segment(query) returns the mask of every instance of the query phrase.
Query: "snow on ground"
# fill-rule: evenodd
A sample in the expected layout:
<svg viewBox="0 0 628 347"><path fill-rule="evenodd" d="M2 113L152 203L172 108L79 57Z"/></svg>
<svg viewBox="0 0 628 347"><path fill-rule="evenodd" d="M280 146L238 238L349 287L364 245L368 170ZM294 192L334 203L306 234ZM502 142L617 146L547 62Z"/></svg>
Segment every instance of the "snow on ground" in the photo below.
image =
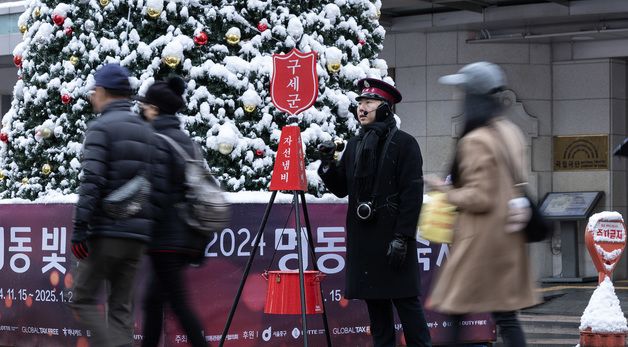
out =
<svg viewBox="0 0 628 347"><path fill-rule="evenodd" d="M628 328L627 321L621 309L619 300L616 295L612 282L607 276L601 284L600 283L592 295L588 304L581 318L581 324L579 328L582 331L591 328L591 332L598 333L615 333L628 332Z"/></svg>

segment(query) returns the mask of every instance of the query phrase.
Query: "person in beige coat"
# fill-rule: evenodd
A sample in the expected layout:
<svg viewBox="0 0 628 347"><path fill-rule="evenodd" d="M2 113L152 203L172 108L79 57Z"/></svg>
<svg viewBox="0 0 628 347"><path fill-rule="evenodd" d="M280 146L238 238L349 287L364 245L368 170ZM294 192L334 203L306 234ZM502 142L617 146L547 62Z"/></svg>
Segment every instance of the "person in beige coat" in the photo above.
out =
<svg viewBox="0 0 628 347"><path fill-rule="evenodd" d="M452 186L435 177L426 177L426 182L434 189L446 192L448 202L457 207L459 212L450 255L439 276L426 305L431 309L451 315L454 323L452 340L457 344L460 318L466 313L492 312L506 346L525 346L525 338L516 314L518 310L538 303L528 257L525 237L521 229L529 218L530 212L527 206L512 207L512 203L521 194L514 181L512 171L525 178L525 140L517 126L500 115L500 102L496 94L506 86L504 73L497 65L481 62L465 66L457 74L442 77L439 81L444 84L460 85L465 92L464 116L465 124L461 138L458 142L451 174Z"/></svg>

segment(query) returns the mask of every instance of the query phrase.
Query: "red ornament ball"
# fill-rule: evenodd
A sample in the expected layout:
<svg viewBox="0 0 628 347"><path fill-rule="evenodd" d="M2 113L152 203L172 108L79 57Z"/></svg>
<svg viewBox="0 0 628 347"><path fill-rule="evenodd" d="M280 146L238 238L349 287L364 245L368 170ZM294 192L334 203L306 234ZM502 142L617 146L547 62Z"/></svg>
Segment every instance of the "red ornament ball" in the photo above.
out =
<svg viewBox="0 0 628 347"><path fill-rule="evenodd" d="M66 94L64 94L61 96L61 100L63 104L68 104L70 103L72 99L70 95Z"/></svg>
<svg viewBox="0 0 628 347"><path fill-rule="evenodd" d="M268 24L267 24L263 22L259 22L257 26L257 29L261 32L263 32L267 30L268 28Z"/></svg>
<svg viewBox="0 0 628 347"><path fill-rule="evenodd" d="M2 132L1 134L0 132L0 141L5 142L3 143L8 143L8 140L9 138L7 133Z"/></svg>
<svg viewBox="0 0 628 347"><path fill-rule="evenodd" d="M259 156L263 156L264 154L264 150L258 149L256 151L256 155Z"/></svg>
<svg viewBox="0 0 628 347"><path fill-rule="evenodd" d="M363 39L359 39L358 42L359 45L363 45L367 42Z"/></svg>
<svg viewBox="0 0 628 347"><path fill-rule="evenodd" d="M16 67L21 68L22 66L22 59L21 55L16 55L15 57L14 55L13 61Z"/></svg>
<svg viewBox="0 0 628 347"><path fill-rule="evenodd" d="M67 36L71 37L73 33L73 28L71 27L67 27L65 30L65 32L66 36Z"/></svg>
<svg viewBox="0 0 628 347"><path fill-rule="evenodd" d="M199 32L198 34L194 36L194 42L199 45L205 45L208 41L208 35L204 32Z"/></svg>
<svg viewBox="0 0 628 347"><path fill-rule="evenodd" d="M54 23L59 26L63 25L64 21L65 21L65 17L59 14L54 14L52 18Z"/></svg>

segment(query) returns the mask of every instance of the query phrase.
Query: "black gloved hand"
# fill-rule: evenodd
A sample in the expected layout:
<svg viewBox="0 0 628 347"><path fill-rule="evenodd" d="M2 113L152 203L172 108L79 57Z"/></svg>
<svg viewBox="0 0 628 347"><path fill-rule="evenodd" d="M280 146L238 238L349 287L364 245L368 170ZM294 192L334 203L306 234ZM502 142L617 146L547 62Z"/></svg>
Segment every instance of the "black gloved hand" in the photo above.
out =
<svg viewBox="0 0 628 347"><path fill-rule="evenodd" d="M344 151L346 144L342 139L339 139L335 141L336 147L336 152L340 152Z"/></svg>
<svg viewBox="0 0 628 347"><path fill-rule="evenodd" d="M317 148L320 154L320 158L323 163L328 163L334 160L334 154L336 150L336 144L332 141L324 141L317 146Z"/></svg>
<svg viewBox="0 0 628 347"><path fill-rule="evenodd" d="M87 237L87 225L83 223L75 223L71 241L72 243L71 248L74 255L77 259L81 260L87 258L89 253L86 241Z"/></svg>
<svg viewBox="0 0 628 347"><path fill-rule="evenodd" d="M404 262L406 257L407 251L407 237L403 235L399 234L395 234L394 238L390 243L388 248L387 255L389 264L394 268L400 268Z"/></svg>

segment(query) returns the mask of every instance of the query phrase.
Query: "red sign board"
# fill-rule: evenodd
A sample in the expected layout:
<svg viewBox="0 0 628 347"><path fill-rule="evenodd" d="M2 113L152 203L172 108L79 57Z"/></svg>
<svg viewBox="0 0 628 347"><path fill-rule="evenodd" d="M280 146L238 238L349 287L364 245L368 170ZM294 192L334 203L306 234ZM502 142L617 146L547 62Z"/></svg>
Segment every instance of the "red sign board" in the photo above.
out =
<svg viewBox="0 0 628 347"><path fill-rule="evenodd" d="M610 215L597 219L597 221L588 225L585 232L585 242L594 264L599 274L599 282L601 283L607 275L610 279L616 265L619 261L626 245L626 229L620 214L616 216Z"/></svg>
<svg viewBox="0 0 628 347"><path fill-rule="evenodd" d="M270 190L292 190L307 191L307 185L304 162L304 157L300 130L298 126L284 126L282 130L270 185Z"/></svg>
<svg viewBox="0 0 628 347"><path fill-rule="evenodd" d="M318 78L316 70L316 65L317 57L316 52L303 53L295 48L287 54L273 54L273 73L271 81L271 96L273 104L281 111L294 115L298 114L303 111L312 106L316 100L318 95Z"/></svg>

